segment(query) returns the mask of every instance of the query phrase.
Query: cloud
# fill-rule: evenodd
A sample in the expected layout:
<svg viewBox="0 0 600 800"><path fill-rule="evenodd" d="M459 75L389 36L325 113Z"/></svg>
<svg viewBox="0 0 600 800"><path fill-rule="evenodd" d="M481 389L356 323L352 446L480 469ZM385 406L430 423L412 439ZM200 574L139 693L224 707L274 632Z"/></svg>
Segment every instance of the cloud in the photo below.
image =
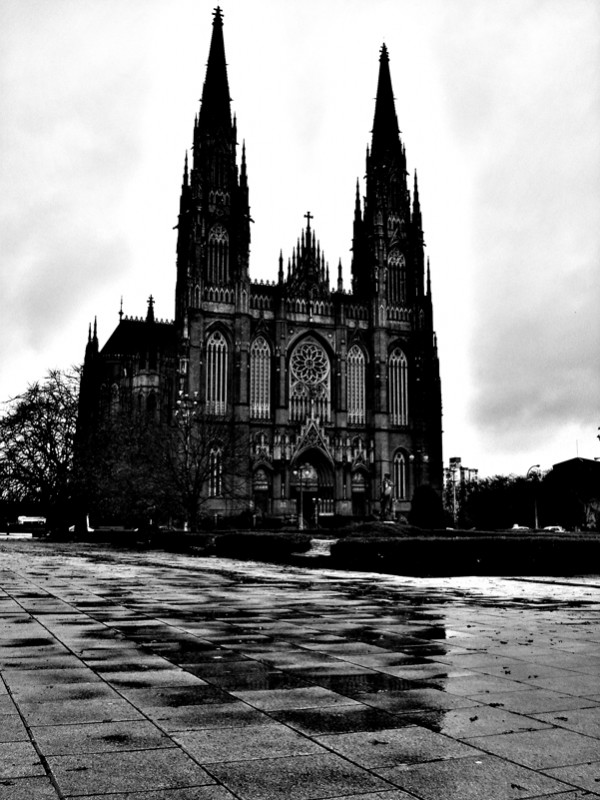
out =
<svg viewBox="0 0 600 800"><path fill-rule="evenodd" d="M455 138L461 141L470 196L470 329L467 345L471 389L466 399L472 432L482 452L494 452L499 459L524 451L545 449L549 460L559 460L562 454L548 452L561 430L587 427L592 438L600 415L600 372L597 365L600 346L598 262L600 258L600 157L597 146L600 135L600 115L597 43L600 30L597 8L585 0L576 0L567 6L557 2L510 3L493 6L479 4L459 31L454 30L446 44L448 62L456 64L448 100L450 126Z"/></svg>

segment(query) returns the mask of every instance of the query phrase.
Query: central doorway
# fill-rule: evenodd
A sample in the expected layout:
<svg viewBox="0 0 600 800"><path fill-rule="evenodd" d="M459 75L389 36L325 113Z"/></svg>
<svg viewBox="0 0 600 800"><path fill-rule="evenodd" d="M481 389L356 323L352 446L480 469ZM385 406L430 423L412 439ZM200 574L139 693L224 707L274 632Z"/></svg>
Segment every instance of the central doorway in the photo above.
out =
<svg viewBox="0 0 600 800"><path fill-rule="evenodd" d="M331 465L323 457L322 453L316 450L311 450L303 455L292 467L292 496L295 501L300 529L307 527L318 527L320 516L332 514L334 506L333 485L333 471Z"/></svg>

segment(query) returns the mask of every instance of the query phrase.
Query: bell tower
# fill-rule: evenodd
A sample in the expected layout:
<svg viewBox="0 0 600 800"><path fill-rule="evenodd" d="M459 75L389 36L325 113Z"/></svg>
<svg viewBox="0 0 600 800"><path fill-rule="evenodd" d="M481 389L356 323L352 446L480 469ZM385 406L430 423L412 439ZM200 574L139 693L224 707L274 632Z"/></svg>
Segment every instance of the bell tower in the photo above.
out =
<svg viewBox="0 0 600 800"><path fill-rule="evenodd" d="M194 124L191 166L186 152L178 222L176 306L176 320L180 330L185 329L189 312L199 308L206 289L212 286L233 288L240 283L248 283L248 266L250 241L248 191L245 150L243 145L239 169L237 162L237 139L236 120L231 117L229 88L223 34L223 14L218 6L214 13L212 35L200 108Z"/></svg>

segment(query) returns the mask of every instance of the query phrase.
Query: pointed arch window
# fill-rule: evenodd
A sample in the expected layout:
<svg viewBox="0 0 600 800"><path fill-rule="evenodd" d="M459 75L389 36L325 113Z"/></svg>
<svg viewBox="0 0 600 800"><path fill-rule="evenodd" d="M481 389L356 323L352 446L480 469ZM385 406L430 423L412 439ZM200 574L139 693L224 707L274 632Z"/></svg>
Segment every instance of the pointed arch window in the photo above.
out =
<svg viewBox="0 0 600 800"><path fill-rule="evenodd" d="M408 363L405 355L400 348L396 348L392 353L389 359L388 374L389 408L388 408L391 418L391 424L403 426L408 425Z"/></svg>
<svg viewBox="0 0 600 800"><path fill-rule="evenodd" d="M365 398L365 358L364 353L358 345L353 345L348 352L347 361L347 394L348 422L351 424L363 424L365 421L366 405Z"/></svg>
<svg viewBox="0 0 600 800"><path fill-rule="evenodd" d="M222 496L223 469L222 460L222 452L221 448L216 446L211 448L209 455L208 495L210 498Z"/></svg>
<svg viewBox="0 0 600 800"><path fill-rule="evenodd" d="M330 417L331 383L331 371L329 358L322 345L310 337L298 344L291 354L289 362L289 417L291 421L302 421L309 417L318 417L323 421L329 421Z"/></svg>
<svg viewBox="0 0 600 800"><path fill-rule="evenodd" d="M215 224L210 230L208 238L208 252L207 273L209 283L220 285L229 281L229 235L226 229L220 224Z"/></svg>
<svg viewBox="0 0 600 800"><path fill-rule="evenodd" d="M271 352L268 344L264 337L260 336L253 342L250 353L250 413L252 418L259 419L269 419L271 415L270 401L271 393Z"/></svg>
<svg viewBox="0 0 600 800"><path fill-rule="evenodd" d="M113 383L110 388L110 410L111 414L115 415L119 411L120 403L120 397L119 388L117 383Z"/></svg>
<svg viewBox="0 0 600 800"><path fill-rule="evenodd" d="M215 414L225 414L227 407L228 361L228 348L226 340L220 331L216 331L207 339L206 352L206 405L208 413Z"/></svg>
<svg viewBox="0 0 600 800"><path fill-rule="evenodd" d="M399 500L407 500L407 465L406 458L403 452L400 452L395 455L393 462L393 475L394 497Z"/></svg>
<svg viewBox="0 0 600 800"><path fill-rule="evenodd" d="M394 302L405 303L407 299L406 261L404 255L400 253L397 249L393 249L388 256L388 297Z"/></svg>

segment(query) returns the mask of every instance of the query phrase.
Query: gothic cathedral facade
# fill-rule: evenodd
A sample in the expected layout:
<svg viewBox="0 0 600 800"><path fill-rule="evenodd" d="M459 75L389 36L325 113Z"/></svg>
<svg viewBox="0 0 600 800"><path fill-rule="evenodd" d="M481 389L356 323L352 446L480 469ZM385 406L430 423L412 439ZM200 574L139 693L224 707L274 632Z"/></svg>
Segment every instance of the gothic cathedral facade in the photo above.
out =
<svg viewBox="0 0 600 800"><path fill-rule="evenodd" d="M125 396L168 423L180 398L193 398L208 414L231 419L240 440L247 441L247 485L244 499L223 497L218 480L208 480L204 490L211 513L232 513L244 505L273 517L378 514L384 501L391 515L407 515L415 489L425 484L442 493L442 425L441 392L429 266L425 263L422 220L416 175L408 186L405 154L396 115L387 48L381 48L372 138L367 155L365 196L357 183L352 239L351 290L344 290L340 263L334 288L308 212L302 233L286 261L280 254L276 279L267 283L250 279L250 212L245 147L238 162L236 123L232 121L221 12L216 8L200 109L195 121L191 159L186 156L179 210L174 323L156 321L151 300L146 319L121 318L118 327L100 351L96 331L89 335L82 381L82 413L89 413L95 393L117 403ZM93 361L98 384L92 389L86 376ZM219 453L215 451L215 476L218 472ZM384 500L383 485L392 493Z"/></svg>

